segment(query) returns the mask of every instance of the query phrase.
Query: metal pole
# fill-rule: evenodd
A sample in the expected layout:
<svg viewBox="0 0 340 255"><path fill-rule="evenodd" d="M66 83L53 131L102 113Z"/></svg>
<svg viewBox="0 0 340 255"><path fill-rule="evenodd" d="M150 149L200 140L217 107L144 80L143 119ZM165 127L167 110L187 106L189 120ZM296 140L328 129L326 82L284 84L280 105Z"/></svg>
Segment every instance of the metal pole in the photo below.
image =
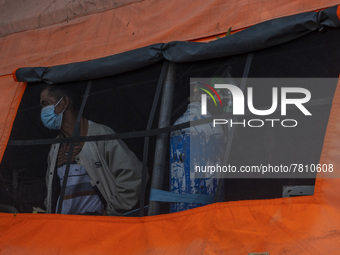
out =
<svg viewBox="0 0 340 255"><path fill-rule="evenodd" d="M156 140L156 144L154 161L154 165L152 174L151 185L151 189L162 189L163 187L165 167L167 160L168 144L169 134L165 133L158 136ZM175 63L169 63L168 69L166 75L164 83L160 109L160 114L158 126L160 128L166 127L170 125L171 113L173 101L173 97L175 78ZM159 202L155 201L150 201L148 215L154 215L159 214L160 210Z"/></svg>

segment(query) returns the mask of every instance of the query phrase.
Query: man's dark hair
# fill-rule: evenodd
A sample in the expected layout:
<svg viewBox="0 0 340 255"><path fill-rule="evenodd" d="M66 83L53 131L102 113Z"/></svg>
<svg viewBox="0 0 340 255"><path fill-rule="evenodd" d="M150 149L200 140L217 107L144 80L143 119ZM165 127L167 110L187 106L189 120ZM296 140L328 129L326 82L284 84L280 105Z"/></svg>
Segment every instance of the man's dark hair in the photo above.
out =
<svg viewBox="0 0 340 255"><path fill-rule="evenodd" d="M53 97L57 100L61 100L62 96L66 96L70 99L70 103L75 111L78 112L81 104L81 94L82 92L76 84L66 83L65 84L51 85L46 85L43 89L43 90L47 89L49 95Z"/></svg>

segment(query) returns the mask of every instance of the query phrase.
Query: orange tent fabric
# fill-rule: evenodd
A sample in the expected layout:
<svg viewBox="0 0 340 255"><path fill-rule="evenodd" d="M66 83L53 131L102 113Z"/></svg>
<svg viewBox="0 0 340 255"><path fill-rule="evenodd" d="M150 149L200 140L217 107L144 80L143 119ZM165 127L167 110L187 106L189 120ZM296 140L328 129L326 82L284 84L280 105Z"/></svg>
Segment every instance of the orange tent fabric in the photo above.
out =
<svg viewBox="0 0 340 255"><path fill-rule="evenodd" d="M49 66L89 60L119 53L160 42L195 40L227 32L230 27L235 30L247 27L263 21L294 14L333 6L340 3L336 0L322 0L274 1L268 0L254 1L212 0L208 1L204 0L171 1L161 0L128 1L130 4L117 8L113 8L114 3L127 1L113 1L112 5L106 6L103 1L61 1L48 1L44 4L28 5L16 0L10 4L6 1L0 6L2 21L1 34L6 36L0 37L0 52L1 56L0 67L0 75L9 74L14 68L29 66ZM95 13L92 6L96 3L103 10L99 13ZM64 16L71 10L82 14ZM83 16L88 11L89 15ZM65 17L61 22L60 17Z"/></svg>
<svg viewBox="0 0 340 255"><path fill-rule="evenodd" d="M340 193L339 179L331 178L317 178L314 196L219 203L177 213L139 218L58 215L18 214L0 214L0 250L2 254L237 254L248 254L252 252L268 252L272 254L338 254L340 231L339 205ZM334 169L339 169L340 159L335 152L339 152L340 128L340 90L338 84L332 108L321 159L321 163L334 164Z"/></svg>
<svg viewBox="0 0 340 255"><path fill-rule="evenodd" d="M18 108L23 94L26 86L26 84L22 83L17 83L13 81L12 75L8 75L0 77L0 110L1 108L0 115L0 163L7 145L7 141L8 141L16 114Z"/></svg>
<svg viewBox="0 0 340 255"><path fill-rule="evenodd" d="M339 202L340 190L339 179L318 178L314 196L265 200L243 201L215 204L174 214L137 218L26 214L0 214L0 254L198 254L247 254L251 252L270 252L270 254L338 254L340 233ZM171 1L145 0L116 9L110 9L102 13L93 13L87 16L79 16L63 23L54 23L38 29L34 23L27 31L12 33L0 38L1 52L0 71L0 155L3 155L20 101L26 85L14 82L10 73L13 69L24 66L55 65L97 58L129 50L154 43L176 40L192 40L226 32L230 26L234 30L255 24L261 21L305 11L318 9L340 3L332 0L312 1L227 1L219 0ZM340 119L339 113L340 93L339 88L335 95L330 120L325 139L321 163L334 163L334 169L339 169Z"/></svg>

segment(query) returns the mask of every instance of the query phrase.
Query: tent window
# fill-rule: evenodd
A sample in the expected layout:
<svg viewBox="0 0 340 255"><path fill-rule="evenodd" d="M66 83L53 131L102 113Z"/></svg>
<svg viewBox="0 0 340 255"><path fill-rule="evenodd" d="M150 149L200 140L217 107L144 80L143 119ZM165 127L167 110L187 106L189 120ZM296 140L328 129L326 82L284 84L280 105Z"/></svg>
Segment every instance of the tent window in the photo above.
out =
<svg viewBox="0 0 340 255"><path fill-rule="evenodd" d="M236 128L229 154L229 163L236 166L266 164L278 165L286 163L317 164L320 157L329 114L339 72L337 61L340 57L340 51L337 46L340 36L334 28L321 33L316 32L286 44L270 48L253 53L248 78L334 78L330 82L322 84L315 83L308 86L315 104L307 107L314 116L305 119L297 129L279 129L262 128L258 129ZM94 80L84 112L86 118L109 126L118 133L127 132L142 131L146 128L162 66L158 63L142 69L102 79ZM0 203L16 206L20 212L31 212L33 207L44 207L46 162L49 145L24 146L8 146L1 164ZM237 79L242 79L249 54L187 63L175 63L176 69L173 79L175 88L170 122L172 126L183 115L187 108L190 95L190 79L195 78L231 77ZM220 199L227 201L277 198L282 197L284 187L292 185L301 185L314 186L315 175L310 178L293 178L261 179L241 178L224 179ZM40 120L39 94L42 84L29 84L21 103L13 128L10 140L30 140L54 138L57 133L44 128ZM141 161L143 159L144 137L123 140ZM166 147L167 153L162 191L170 191L170 148ZM152 176L156 137L151 135L147 164L150 176ZM168 213L173 203L161 202L159 213ZM270 95L267 88L258 86L256 91L266 98ZM302 119L301 111L295 109L290 112L290 118ZM70 86L78 86L83 95L87 81L70 84ZM149 205L150 182L147 183L145 205ZM265 107L272 102L254 101L254 106ZM156 129L159 117L159 108L158 106L152 129Z"/></svg>

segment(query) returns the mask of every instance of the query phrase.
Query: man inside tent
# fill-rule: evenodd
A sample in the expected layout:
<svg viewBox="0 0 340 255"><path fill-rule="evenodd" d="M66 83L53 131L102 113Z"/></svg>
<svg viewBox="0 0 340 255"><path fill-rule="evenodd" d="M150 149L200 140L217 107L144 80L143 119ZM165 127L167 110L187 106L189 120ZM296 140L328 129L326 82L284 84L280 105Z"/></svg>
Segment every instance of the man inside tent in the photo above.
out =
<svg viewBox="0 0 340 255"><path fill-rule="evenodd" d="M74 143L52 144L48 158L48 166L46 178L47 184L47 196L45 201L47 213L77 214L112 215L121 215L137 206L140 190L142 165L133 152L129 150L124 142L120 140L106 140L104 141ZM69 85L47 85L40 94L40 105L42 106L41 119L44 125L50 129L60 130L58 137L69 137L74 133L80 104L80 93ZM80 126L80 136L92 136L114 134L114 130L81 117ZM65 181L65 172L69 173Z"/></svg>

